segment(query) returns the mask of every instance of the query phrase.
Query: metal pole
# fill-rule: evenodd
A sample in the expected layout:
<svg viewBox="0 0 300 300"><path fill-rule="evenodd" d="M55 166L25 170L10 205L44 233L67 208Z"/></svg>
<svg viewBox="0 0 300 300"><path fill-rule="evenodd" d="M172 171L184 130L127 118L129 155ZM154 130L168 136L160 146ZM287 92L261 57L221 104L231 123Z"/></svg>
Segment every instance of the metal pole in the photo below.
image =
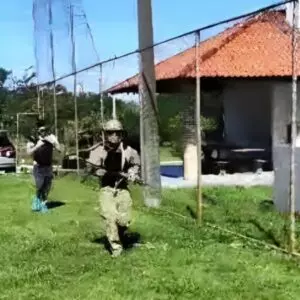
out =
<svg viewBox="0 0 300 300"><path fill-rule="evenodd" d="M115 96L112 96L112 117L113 119L117 119L116 110L116 100Z"/></svg>
<svg viewBox="0 0 300 300"><path fill-rule="evenodd" d="M53 86L53 100L54 116L54 124L55 130L55 134L58 138L58 130L57 113L57 105L56 88L56 83L54 83Z"/></svg>
<svg viewBox="0 0 300 300"><path fill-rule="evenodd" d="M102 142L104 143L105 136L104 135L104 115L103 98L103 71L102 64L100 64L100 71L99 86L100 104L100 116L101 120L102 134L101 132L102 138Z"/></svg>
<svg viewBox="0 0 300 300"><path fill-rule="evenodd" d="M100 104L100 114L101 120L102 126L104 122L104 118L103 103L103 73L102 64L100 64L100 70L99 87Z"/></svg>
<svg viewBox="0 0 300 300"><path fill-rule="evenodd" d="M140 99L142 103L143 111L142 118L144 140L143 140L145 175L144 200L147 207L160 207L161 197L160 157L159 146L159 140L157 112L156 89L156 83L154 63L153 35L152 12L151 0L137 0L138 14L138 28L140 56L140 64L139 89Z"/></svg>
<svg viewBox="0 0 300 300"><path fill-rule="evenodd" d="M17 171L18 162L19 156L19 115L21 114L17 113L17 134L16 149L16 158L15 163L16 173Z"/></svg>
<svg viewBox="0 0 300 300"><path fill-rule="evenodd" d="M295 228L295 203L296 199L295 190L296 181L295 166L295 156L296 146L297 126L296 122L297 110L297 62L296 58L297 54L297 34L296 23L298 20L298 1L296 1L292 4L293 6L293 20L292 43L292 105L291 128L291 154L290 177L290 194L289 209L290 225L289 232L290 230L289 243L289 252L294 254L296 245Z"/></svg>
<svg viewBox="0 0 300 300"><path fill-rule="evenodd" d="M77 67L76 66L76 55L75 50L76 52L74 33L74 14L73 7L71 4L70 9L70 16L71 32L72 52L72 67L74 75L74 114L75 130L76 150L77 170L77 172L78 176L80 172L79 157L79 151L78 130L78 116L77 95L77 76L76 71Z"/></svg>
<svg viewBox="0 0 300 300"><path fill-rule="evenodd" d="M42 88L42 96L41 94L43 103L42 112L43 119L45 119L45 100L44 95L44 91Z"/></svg>
<svg viewBox="0 0 300 300"><path fill-rule="evenodd" d="M52 27L53 23L52 6L52 0L49 0L49 6L48 13L50 29L50 39L51 59L51 65L53 81L53 100L54 116L54 120L55 134L58 138L58 133L57 114L57 107L56 88L56 81L55 66L54 47L54 40Z"/></svg>
<svg viewBox="0 0 300 300"><path fill-rule="evenodd" d="M143 118L144 118L143 113L143 104L141 100L141 97L139 97L140 109L140 148L141 166L141 176L143 181L145 181L145 168L144 163L145 165L144 158L144 135Z"/></svg>
<svg viewBox="0 0 300 300"><path fill-rule="evenodd" d="M37 107L39 118L40 116L40 88L38 83L37 85Z"/></svg>
<svg viewBox="0 0 300 300"><path fill-rule="evenodd" d="M201 180L202 178L202 150L201 127L201 92L200 77L201 79L200 72L200 55L199 51L200 37L200 30L196 34L195 56L196 68L196 108L195 106L196 114L196 130L197 152L197 161L198 165L197 172L197 220L200 225L202 221L202 184Z"/></svg>

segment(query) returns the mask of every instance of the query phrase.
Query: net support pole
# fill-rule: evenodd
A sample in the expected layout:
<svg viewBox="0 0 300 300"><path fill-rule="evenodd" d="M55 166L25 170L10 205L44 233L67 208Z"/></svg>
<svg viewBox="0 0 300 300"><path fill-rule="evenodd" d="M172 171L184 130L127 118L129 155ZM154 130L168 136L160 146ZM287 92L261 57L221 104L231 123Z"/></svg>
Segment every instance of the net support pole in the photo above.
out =
<svg viewBox="0 0 300 300"><path fill-rule="evenodd" d="M19 143L20 145L19 136L19 127L20 113L17 113L17 136L16 141L17 139L16 144L16 152L15 165L16 173L18 172L18 168L16 167L18 167L19 153Z"/></svg>
<svg viewBox="0 0 300 300"><path fill-rule="evenodd" d="M200 39L200 31L195 32L195 56L196 78L196 103L195 108L196 130L197 154L197 164L198 162L197 171L197 221L200 225L202 221L202 207L203 209L202 200L202 181L201 183L202 175L202 151L201 128L201 83L200 78L201 80L200 71L201 73L200 66L200 55L199 51Z"/></svg>
<svg viewBox="0 0 300 300"><path fill-rule="evenodd" d="M44 91L42 88L41 94L41 98L43 102L42 107L42 118L45 119L45 100L44 95Z"/></svg>
<svg viewBox="0 0 300 300"><path fill-rule="evenodd" d="M53 23L52 4L52 0L49 0L48 14L48 18L50 30L50 40L51 60L51 66L53 81L53 100L54 118L54 122L55 134L58 138L58 131L57 112L57 105L56 86L56 81L55 66L55 62L54 43L53 28Z"/></svg>
<svg viewBox="0 0 300 300"><path fill-rule="evenodd" d="M55 130L55 134L58 138L58 128L57 111L57 102L56 87L56 83L54 83L53 86L53 100L54 116L54 124Z"/></svg>
<svg viewBox="0 0 300 300"><path fill-rule="evenodd" d="M101 126L101 130L102 142L104 143L104 124L104 113L103 96L103 68L102 64L100 64L99 69L100 73L99 82L99 87L100 105L100 112Z"/></svg>
<svg viewBox="0 0 300 300"><path fill-rule="evenodd" d="M112 119L117 119L116 106L116 99L114 95L112 97Z"/></svg>
<svg viewBox="0 0 300 300"><path fill-rule="evenodd" d="M73 85L74 101L74 128L75 132L76 152L77 172L78 176L80 172L79 155L79 146L78 125L78 115L77 94L77 76L76 72L77 68L76 63L76 49L74 33L74 8L71 4L70 9L70 15L71 33L72 53L72 68L74 75Z"/></svg>
<svg viewBox="0 0 300 300"><path fill-rule="evenodd" d="M140 128L140 148L141 166L141 177L144 182L145 180L145 170L144 151L144 135L143 118L144 118L143 113L143 103L141 100L140 94L139 96L140 112L140 118L139 122Z"/></svg>
<svg viewBox="0 0 300 300"><path fill-rule="evenodd" d="M38 83L37 85L37 89L36 87L37 91L37 108L39 119L41 115L41 105L40 90Z"/></svg>
<svg viewBox="0 0 300 300"><path fill-rule="evenodd" d="M293 2L293 20L292 43L292 104L291 127L291 141L290 180L290 188L289 211L289 218L290 222L289 231L289 252L294 254L296 245L295 228L295 205L296 199L295 188L296 183L295 162L296 164L295 157L296 148L297 126L296 120L297 116L297 63L296 59L297 55L297 28L296 23L298 20L298 1Z"/></svg>
<svg viewBox="0 0 300 300"><path fill-rule="evenodd" d="M144 170L145 177L144 196L145 205L149 207L160 207L161 198L160 158L159 146L158 121L156 95L156 84L154 62L153 37L152 14L152 9L151 0L137 0L139 48L140 60L139 90L140 100L142 102L143 112L142 117L144 138L142 142L143 146Z"/></svg>
<svg viewBox="0 0 300 300"><path fill-rule="evenodd" d="M40 86L39 77L40 79L39 72L39 67L38 50L38 46L37 42L36 37L38 31L38 27L36 21L36 15L37 5L37 1L33 0L32 9L32 13L34 28L34 46L35 66L35 74L37 82L36 90L37 94L37 107L39 119L41 116L41 97Z"/></svg>

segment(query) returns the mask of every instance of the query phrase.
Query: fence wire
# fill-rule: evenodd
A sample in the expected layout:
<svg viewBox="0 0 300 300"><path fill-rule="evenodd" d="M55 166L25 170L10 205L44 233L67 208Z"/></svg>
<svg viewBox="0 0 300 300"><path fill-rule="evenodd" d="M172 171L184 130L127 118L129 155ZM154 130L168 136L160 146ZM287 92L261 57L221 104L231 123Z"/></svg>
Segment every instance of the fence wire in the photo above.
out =
<svg viewBox="0 0 300 300"><path fill-rule="evenodd" d="M88 153L87 148L102 140L101 129L104 121L115 116L122 121L127 130L127 141L142 154L144 180L154 179L157 183L156 189L160 190L160 185L179 185L183 181L198 187L198 217L217 226L226 224L230 230L246 235L250 232L258 239L264 239L267 231L272 231L277 246L285 247L285 220L270 212L265 216L260 210L263 199L255 199L240 203L240 197L229 190L230 201L226 199L220 204L213 202L218 193L226 193L223 189L201 191L202 184L231 184L237 179L241 185L251 182L265 183L260 172L275 169L274 200L273 206L281 212L290 214L289 238L292 243L291 252L298 251L294 235L299 231L294 218L296 212L300 210L299 200L295 196L295 179L298 173L296 141L298 132L294 126L299 120L295 111L298 93L296 87L299 64L298 34L292 43L293 19L287 20L291 13L291 5L286 15L284 8L278 4L256 12L253 16L249 14L192 32L153 46L155 66L155 93L141 89L143 74L139 73L142 51L134 51L119 58L103 61L83 69L81 63L77 63L77 87L79 152L83 162ZM65 154L76 158L76 143L74 94L72 90L75 75L65 76L71 67L60 65L64 72L57 67L56 77L58 135L65 147ZM51 89L49 85L41 84L41 109L49 123L53 124L54 109ZM42 53L36 50L39 82L52 81L51 75L42 75L42 62L49 65L49 50ZM39 18L36 30L42 28L48 32L44 35L39 31L37 44L48 49L50 44L43 42L49 31L46 21ZM291 140L293 142L294 156L289 169ZM294 170L292 185L293 193L290 197L290 170ZM77 60L81 55L88 57L82 48L78 48ZM74 168L74 163L64 162L66 168ZM199 173L200 157L199 142L201 146L201 177ZM288 132L292 122L293 136ZM258 217L265 223L260 225ZM158 151L161 163L157 161ZM292 85L294 93L292 105Z"/></svg>

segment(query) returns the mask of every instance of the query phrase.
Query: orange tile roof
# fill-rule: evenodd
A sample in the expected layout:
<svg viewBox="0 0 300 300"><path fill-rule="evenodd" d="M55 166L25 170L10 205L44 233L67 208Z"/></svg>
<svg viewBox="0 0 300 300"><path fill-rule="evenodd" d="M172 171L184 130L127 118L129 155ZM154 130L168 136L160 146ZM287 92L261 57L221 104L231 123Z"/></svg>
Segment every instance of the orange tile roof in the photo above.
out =
<svg viewBox="0 0 300 300"><path fill-rule="evenodd" d="M291 28L285 20L285 11L269 11L250 18L231 27L211 38L204 41L199 44L200 65L200 76L208 78L211 77L276 77L292 76L292 57ZM195 68L196 60L196 49L193 47L187 50L169 58L155 65L156 81L183 78L196 78L196 72ZM138 79L138 74L106 90L111 93L125 92L133 88L137 89ZM300 68L300 50L297 54L298 60L297 67L298 75Z"/></svg>

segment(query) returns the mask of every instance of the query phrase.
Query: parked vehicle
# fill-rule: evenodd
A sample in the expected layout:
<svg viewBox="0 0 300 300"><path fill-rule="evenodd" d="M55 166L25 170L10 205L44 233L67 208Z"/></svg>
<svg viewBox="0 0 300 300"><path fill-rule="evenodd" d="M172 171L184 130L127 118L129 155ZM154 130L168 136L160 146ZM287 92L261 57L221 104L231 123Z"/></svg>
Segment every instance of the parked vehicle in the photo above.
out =
<svg viewBox="0 0 300 300"><path fill-rule="evenodd" d="M7 130L0 130L0 169L3 170L15 170L16 156L16 151L15 147L9 138L9 134Z"/></svg>

